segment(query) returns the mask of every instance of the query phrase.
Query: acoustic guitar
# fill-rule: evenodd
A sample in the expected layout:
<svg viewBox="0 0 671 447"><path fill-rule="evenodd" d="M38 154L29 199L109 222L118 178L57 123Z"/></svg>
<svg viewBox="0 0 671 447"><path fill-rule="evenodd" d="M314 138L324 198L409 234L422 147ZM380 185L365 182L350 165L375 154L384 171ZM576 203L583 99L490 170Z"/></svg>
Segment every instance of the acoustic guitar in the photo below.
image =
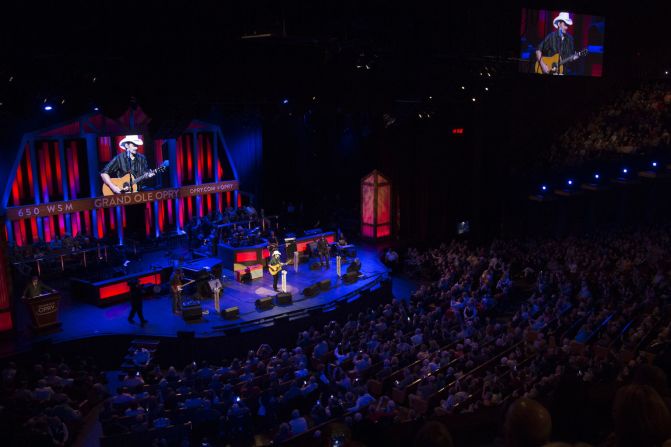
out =
<svg viewBox="0 0 671 447"><path fill-rule="evenodd" d="M138 177L131 179L131 174L129 173L119 178L110 178L111 182L120 189L122 193L138 192L138 186L137 184L153 176L154 174L162 172L169 166L169 160L166 160L154 170L150 170ZM103 183L102 190L103 197L115 194L107 184Z"/></svg>
<svg viewBox="0 0 671 447"><path fill-rule="evenodd" d="M562 59L558 53L551 56L545 57L541 57L542 60L550 71L546 74L559 75L564 74L564 66L565 64L576 60L587 55L589 49L584 49L566 58L567 59ZM535 73L540 74L544 74L540 62L538 60L535 64Z"/></svg>
<svg viewBox="0 0 671 447"><path fill-rule="evenodd" d="M275 275L279 273L282 268L282 267L287 265L287 263L279 263L275 265L269 264L268 267L269 273L274 276Z"/></svg>

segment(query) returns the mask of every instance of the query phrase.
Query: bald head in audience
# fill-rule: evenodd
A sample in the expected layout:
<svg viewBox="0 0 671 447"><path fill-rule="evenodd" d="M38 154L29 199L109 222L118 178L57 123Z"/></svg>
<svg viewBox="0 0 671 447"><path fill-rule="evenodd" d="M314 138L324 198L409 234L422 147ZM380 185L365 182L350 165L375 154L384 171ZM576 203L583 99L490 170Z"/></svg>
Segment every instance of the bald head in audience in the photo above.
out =
<svg viewBox="0 0 671 447"><path fill-rule="evenodd" d="M551 415L543 405L534 400L526 398L520 398L511 404L506 414L505 427L505 431L506 447L532 447L541 446L549 440L552 429Z"/></svg>
<svg viewBox="0 0 671 447"><path fill-rule="evenodd" d="M646 385L632 384L620 388L616 394L613 406L613 414L616 444L619 447L642 447L659 445L671 436L671 415L666 405L658 393L650 386Z"/></svg>
<svg viewBox="0 0 671 447"><path fill-rule="evenodd" d="M424 424L415 436L414 443L414 447L453 447L453 441L450 433L445 424L438 421L429 421Z"/></svg>

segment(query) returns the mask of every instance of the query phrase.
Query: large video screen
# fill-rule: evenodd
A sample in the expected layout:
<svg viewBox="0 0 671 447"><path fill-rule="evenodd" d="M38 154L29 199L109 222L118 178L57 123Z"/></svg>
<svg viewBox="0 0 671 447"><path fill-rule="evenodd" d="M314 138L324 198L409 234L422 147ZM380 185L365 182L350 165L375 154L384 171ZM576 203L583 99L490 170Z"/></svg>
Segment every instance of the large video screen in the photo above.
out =
<svg viewBox="0 0 671 447"><path fill-rule="evenodd" d="M605 17L574 13L570 11L537 10L523 8L521 16L520 39L520 57L522 61L519 71L544 75L588 76L599 77L603 74L604 41L605 33Z"/></svg>

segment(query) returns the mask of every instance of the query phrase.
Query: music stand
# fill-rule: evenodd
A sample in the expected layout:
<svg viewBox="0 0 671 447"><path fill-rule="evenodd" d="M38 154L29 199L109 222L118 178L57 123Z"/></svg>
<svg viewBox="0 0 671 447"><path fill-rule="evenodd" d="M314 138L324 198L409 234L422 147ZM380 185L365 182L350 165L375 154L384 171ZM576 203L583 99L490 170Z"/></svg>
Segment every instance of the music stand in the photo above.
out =
<svg viewBox="0 0 671 447"><path fill-rule="evenodd" d="M223 289L223 286L219 278L208 280L208 284L213 293L214 303L215 310L219 313L221 312L220 307L220 294Z"/></svg>

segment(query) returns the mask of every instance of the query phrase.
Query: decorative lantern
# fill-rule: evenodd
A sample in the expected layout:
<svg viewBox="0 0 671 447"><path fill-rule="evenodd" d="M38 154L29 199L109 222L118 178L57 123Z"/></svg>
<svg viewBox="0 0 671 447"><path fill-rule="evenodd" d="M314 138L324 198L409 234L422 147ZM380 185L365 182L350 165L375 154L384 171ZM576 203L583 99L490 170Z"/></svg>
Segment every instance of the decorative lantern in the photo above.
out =
<svg viewBox="0 0 671 447"><path fill-rule="evenodd" d="M379 239L391 236L391 184L389 180L375 169L361 180L361 233L363 237L374 239Z"/></svg>

